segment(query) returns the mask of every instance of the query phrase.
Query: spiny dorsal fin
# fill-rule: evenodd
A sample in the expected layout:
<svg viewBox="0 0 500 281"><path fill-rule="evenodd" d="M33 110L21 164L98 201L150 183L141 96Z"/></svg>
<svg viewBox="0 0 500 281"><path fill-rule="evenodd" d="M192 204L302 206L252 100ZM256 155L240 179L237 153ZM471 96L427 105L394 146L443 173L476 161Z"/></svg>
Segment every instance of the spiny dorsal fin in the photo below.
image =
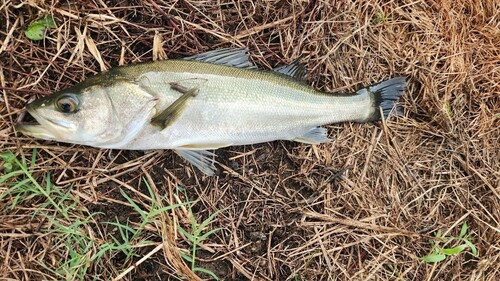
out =
<svg viewBox="0 0 500 281"><path fill-rule="evenodd" d="M242 68L257 68L249 60L248 52L248 48L226 48L222 49L210 51L184 58L186 60L193 60L212 63Z"/></svg>
<svg viewBox="0 0 500 281"><path fill-rule="evenodd" d="M273 71L293 77L299 80L305 81L307 78L307 72L306 68L304 64L300 62L300 59L295 59L291 64L278 67L273 69Z"/></svg>

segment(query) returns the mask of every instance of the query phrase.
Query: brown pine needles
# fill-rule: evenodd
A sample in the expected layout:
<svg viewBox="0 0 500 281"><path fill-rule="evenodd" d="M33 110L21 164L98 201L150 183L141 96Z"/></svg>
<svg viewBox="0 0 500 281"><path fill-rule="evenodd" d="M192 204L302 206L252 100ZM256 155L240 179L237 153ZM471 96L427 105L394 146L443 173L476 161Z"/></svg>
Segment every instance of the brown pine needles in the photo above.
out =
<svg viewBox="0 0 500 281"><path fill-rule="evenodd" d="M499 171L500 71L500 3L494 0L390 1L300 1L260 0L224 1L13 1L5 0L0 3L0 139L1 166L0 197L0 280L111 280L207 280L211 275L192 271L185 257L191 247L189 238L179 232L179 226L189 230L191 218L200 223L217 210L221 211L205 230L222 228L201 242L196 264L226 280L497 280L500 276L500 197ZM277 142L219 150L220 175L206 178L169 151L148 153L105 150L41 141L14 134L13 127L27 102L76 83L97 72L118 65L184 56L230 46L249 46L253 60L265 69L287 63L300 56L308 64L310 85L323 90L346 92L398 75L407 77L409 88L403 100L404 114L376 124L338 124L328 127L335 142L316 146L287 142ZM418 259L433 251L436 231L442 231L445 236L457 236L464 221L468 224L470 238L478 250L478 257L466 250L439 263L427 263ZM30 22L47 15L52 15L58 27L46 30L44 41L30 41L23 32ZM50 190L39 190L9 155L10 150L20 161L24 154L31 178ZM160 208L175 204L182 204L168 212ZM134 205L123 198L120 190L133 199ZM151 215L146 222L139 210ZM186 202L192 203L192 214L187 210ZM36 161L30 161L36 147ZM50 197L57 205L47 204ZM447 241L436 241L442 247Z"/></svg>

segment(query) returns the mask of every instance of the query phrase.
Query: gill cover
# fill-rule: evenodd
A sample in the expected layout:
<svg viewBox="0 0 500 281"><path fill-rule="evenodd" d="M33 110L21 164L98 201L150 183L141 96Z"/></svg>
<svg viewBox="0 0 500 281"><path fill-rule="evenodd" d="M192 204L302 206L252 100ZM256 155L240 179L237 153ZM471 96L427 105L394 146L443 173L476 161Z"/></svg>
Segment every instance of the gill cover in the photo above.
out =
<svg viewBox="0 0 500 281"><path fill-rule="evenodd" d="M135 82L125 79L118 79L109 76L117 74L110 72L100 74L72 87L35 101L26 106L27 111L36 120L37 124L21 123L16 126L17 130L24 134L44 139L95 146L95 147L112 148L119 147L132 140L142 127L150 118L156 99Z"/></svg>

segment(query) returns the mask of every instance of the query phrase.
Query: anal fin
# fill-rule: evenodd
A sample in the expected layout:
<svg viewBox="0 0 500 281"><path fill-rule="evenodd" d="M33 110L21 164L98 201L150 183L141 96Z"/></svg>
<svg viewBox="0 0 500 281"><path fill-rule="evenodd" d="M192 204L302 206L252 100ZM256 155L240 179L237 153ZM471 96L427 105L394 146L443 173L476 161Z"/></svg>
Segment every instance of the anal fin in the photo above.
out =
<svg viewBox="0 0 500 281"><path fill-rule="evenodd" d="M328 130L322 127L315 127L302 136L296 137L292 140L299 142L310 144L318 144L332 141L333 140L327 137Z"/></svg>
<svg viewBox="0 0 500 281"><path fill-rule="evenodd" d="M212 176L217 169L215 168L213 158L215 155L214 153L204 150L192 150L176 149L175 152L180 156L196 167L202 172L208 176Z"/></svg>

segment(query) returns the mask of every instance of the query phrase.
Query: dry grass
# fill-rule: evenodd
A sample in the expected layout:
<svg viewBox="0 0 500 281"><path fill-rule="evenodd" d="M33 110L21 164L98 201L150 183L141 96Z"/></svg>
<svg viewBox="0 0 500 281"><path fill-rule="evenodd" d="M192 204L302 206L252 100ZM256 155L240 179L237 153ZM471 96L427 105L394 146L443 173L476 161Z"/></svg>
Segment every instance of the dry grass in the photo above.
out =
<svg viewBox="0 0 500 281"><path fill-rule="evenodd" d="M177 230L179 226L189 229L189 212L186 205L157 215L131 243L138 255L129 259L120 251L108 251L100 259L89 259L119 234L119 228L107 223L117 221L138 228L143 219L119 191L123 190L144 210L153 209L153 202L162 206L196 200L192 213L200 222L218 210L224 210L206 230L224 227L202 243L198 263L226 280L498 280L500 276L500 192L499 181L500 5L498 1L354 1L141 1L28 1L1 1L0 5L0 119L0 150L29 156L35 146L39 153L31 174L42 184L49 173L58 190L70 196L60 204L74 204L64 216L41 195L20 202L12 209L13 197L8 194L13 179L0 185L0 279L33 280L72 279L76 276L54 274L73 256L69 250L83 251L80 245L57 232L92 214L96 215L77 228L78 237L84 237L89 248L83 252L85 280L133 280L198 279L180 255L190 248L188 239ZM121 64L184 56L227 46L249 46L253 59L265 68L288 62L301 55L308 64L311 85L325 90L346 92L399 74L408 77L409 87L403 102L405 114L386 123L331 125L330 132L336 142L317 146L280 142L218 150L222 173L215 177L203 177L170 151L152 153L111 151L40 141L16 135L12 128L26 102L76 83L94 73ZM468 223L473 241L480 253L476 258L468 250L434 265L417 260L433 250L429 243L437 230L456 237L464 221ZM22 32L31 21L50 13L59 27L48 31L45 41L29 41ZM156 196L151 196L141 178L147 181Z"/></svg>

